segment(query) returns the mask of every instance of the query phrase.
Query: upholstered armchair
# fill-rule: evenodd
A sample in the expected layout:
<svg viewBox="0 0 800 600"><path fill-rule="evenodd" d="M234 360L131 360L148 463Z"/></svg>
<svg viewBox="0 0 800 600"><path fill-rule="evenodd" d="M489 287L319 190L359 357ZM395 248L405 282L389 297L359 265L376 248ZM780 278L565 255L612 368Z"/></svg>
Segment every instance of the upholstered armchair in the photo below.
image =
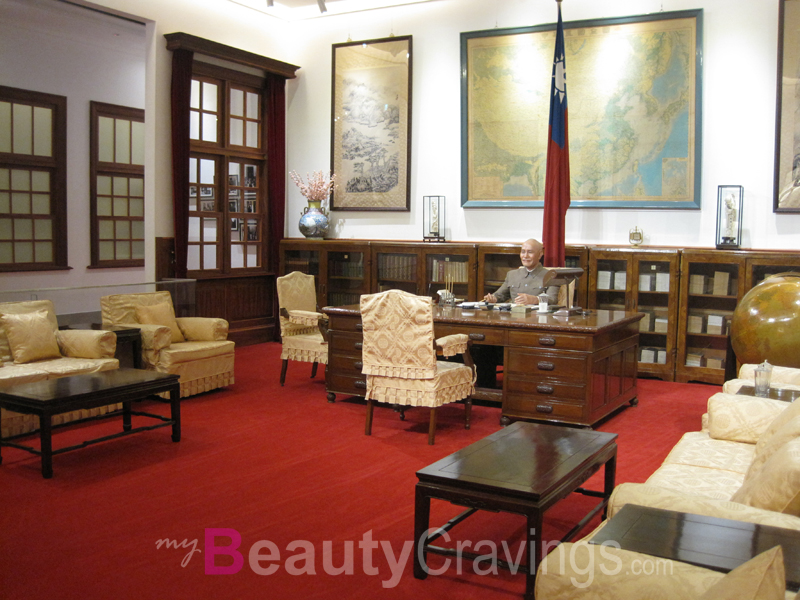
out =
<svg viewBox="0 0 800 600"><path fill-rule="evenodd" d="M142 362L146 369L180 376L181 397L186 397L229 385L234 383L234 342L227 340L228 322L219 318L187 317L175 317L171 296L167 290L158 292L110 295L101 298L101 317L104 325L111 325L135 327L141 329L142 347Z"/></svg>
<svg viewBox="0 0 800 600"><path fill-rule="evenodd" d="M455 334L435 340L431 298L418 296L399 290L390 290L381 293L361 296L360 306L363 328L362 371L367 377L367 409L365 434L371 436L374 402L387 403L401 407L401 420L404 416L403 409L409 406L422 406L430 408L428 443L433 446L435 440L436 414L438 406L464 400L465 408L465 429L470 427L471 398L475 381L475 372L469 348L470 344L467 334ZM437 360L437 354L447 357L463 354L464 364Z"/></svg>
<svg viewBox="0 0 800 600"><path fill-rule="evenodd" d="M277 278L277 289L280 314L280 326L282 341L280 385L284 385L289 360L312 363L311 378L315 377L318 364L327 364L328 356L328 345L324 335L327 318L317 310L314 276L295 271Z"/></svg>

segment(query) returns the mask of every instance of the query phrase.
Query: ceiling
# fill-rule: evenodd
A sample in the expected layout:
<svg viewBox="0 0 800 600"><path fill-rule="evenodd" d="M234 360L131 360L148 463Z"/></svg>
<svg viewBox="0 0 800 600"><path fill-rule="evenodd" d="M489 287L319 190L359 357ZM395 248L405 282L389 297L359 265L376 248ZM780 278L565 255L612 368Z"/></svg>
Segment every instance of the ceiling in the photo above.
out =
<svg viewBox="0 0 800 600"><path fill-rule="evenodd" d="M317 0L273 0L274 6L270 8L267 4L267 0L228 0L276 17L288 21L323 17L347 13L367 11L395 6L428 2L436 0L322 0L327 9L326 13L321 12Z"/></svg>

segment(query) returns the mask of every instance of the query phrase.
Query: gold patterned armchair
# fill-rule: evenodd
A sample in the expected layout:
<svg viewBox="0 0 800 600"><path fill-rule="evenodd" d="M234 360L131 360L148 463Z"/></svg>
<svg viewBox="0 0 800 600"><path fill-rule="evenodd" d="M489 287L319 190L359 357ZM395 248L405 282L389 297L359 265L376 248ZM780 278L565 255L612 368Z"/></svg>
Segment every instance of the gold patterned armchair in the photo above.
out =
<svg viewBox="0 0 800 600"><path fill-rule="evenodd" d="M218 318L190 317L175 317L171 294L167 291L145 293L108 295L101 298L101 317L104 325L111 325L135 327L141 329L142 349L142 362L146 369L180 376L181 397L186 397L229 385L234 383L235 342L227 340L228 321Z"/></svg>
<svg viewBox="0 0 800 600"><path fill-rule="evenodd" d="M475 373L469 349L470 344L467 334L450 335L435 341L431 298L418 296L399 290L390 290L381 293L361 296L360 306L363 328L362 371L367 377L367 409L365 434L371 435L374 401L401 406L401 420L406 406L424 406L430 408L428 443L434 445L437 408L445 404L464 400L465 407L465 429L470 428L471 397L474 387ZM463 354L464 364L437 360L437 353L446 357Z"/></svg>
<svg viewBox="0 0 800 600"><path fill-rule="evenodd" d="M314 276L295 271L277 278L277 289L280 314L280 325L282 341L280 386L284 385L289 360L312 363L311 378L316 376L318 364L327 364L328 356L328 344L322 332L327 320L324 314L317 311Z"/></svg>

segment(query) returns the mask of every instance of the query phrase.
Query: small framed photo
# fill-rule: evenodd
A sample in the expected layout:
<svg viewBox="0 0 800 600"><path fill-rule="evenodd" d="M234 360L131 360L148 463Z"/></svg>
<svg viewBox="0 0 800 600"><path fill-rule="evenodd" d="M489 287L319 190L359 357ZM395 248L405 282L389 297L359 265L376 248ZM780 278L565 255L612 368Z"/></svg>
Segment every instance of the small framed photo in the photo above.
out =
<svg viewBox="0 0 800 600"><path fill-rule="evenodd" d="M255 165L245 165L245 172L244 183L245 187L255 188L257 184L257 179L256 175L257 171Z"/></svg>
<svg viewBox="0 0 800 600"><path fill-rule="evenodd" d="M203 198L213 198L214 196L214 188L210 186L201 186L200 189L200 197Z"/></svg>
<svg viewBox="0 0 800 600"><path fill-rule="evenodd" d="M229 199L229 212L240 212L239 207L239 202L238 198L236 199Z"/></svg>
<svg viewBox="0 0 800 600"><path fill-rule="evenodd" d="M228 182L229 186L238 186L239 184L239 176L235 174L228 176Z"/></svg>
<svg viewBox="0 0 800 600"><path fill-rule="evenodd" d="M189 196L192 197L196 197L197 195L197 187L193 185L189 187Z"/></svg>
<svg viewBox="0 0 800 600"><path fill-rule="evenodd" d="M240 219L236 218L232 218L231 221L231 231L239 231L240 227Z"/></svg>
<svg viewBox="0 0 800 600"><path fill-rule="evenodd" d="M206 212L215 212L215 200L202 200L200 203L200 210Z"/></svg>
<svg viewBox="0 0 800 600"><path fill-rule="evenodd" d="M249 213L253 213L256 212L255 209L255 205L256 201L255 200L245 199L245 212Z"/></svg>

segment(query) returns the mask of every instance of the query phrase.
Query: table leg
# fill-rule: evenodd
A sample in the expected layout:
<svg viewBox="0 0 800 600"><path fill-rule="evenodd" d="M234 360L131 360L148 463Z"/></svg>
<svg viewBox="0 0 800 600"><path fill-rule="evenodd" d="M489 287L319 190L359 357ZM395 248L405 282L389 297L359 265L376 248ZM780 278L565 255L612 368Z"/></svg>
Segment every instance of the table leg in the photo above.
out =
<svg viewBox="0 0 800 600"><path fill-rule="evenodd" d="M542 558L542 534L543 518L542 511L537 509L534 513L527 515L527 529L526 542L528 546L528 572L526 575L526 589L524 597L528 600L534 600L535 579L537 570Z"/></svg>
<svg viewBox="0 0 800 600"><path fill-rule="evenodd" d="M131 416L131 401L121 403L123 404L123 431L130 431L132 427Z"/></svg>
<svg viewBox="0 0 800 600"><path fill-rule="evenodd" d="M53 473L52 464L52 424L50 415L42 415L39 417L40 427L41 465L43 478L52 478Z"/></svg>
<svg viewBox="0 0 800 600"><path fill-rule="evenodd" d="M172 424L172 438L173 442L179 442L181 438L180 405L180 389L178 385L170 391L171 416Z"/></svg>
<svg viewBox="0 0 800 600"><path fill-rule="evenodd" d="M428 574L426 559L425 543L427 539L429 526L430 510L430 503L431 499L418 484L415 491L414 543L414 564L413 571L415 579L425 579Z"/></svg>
<svg viewBox="0 0 800 600"><path fill-rule="evenodd" d="M605 463L604 478L604 497L605 505L603 511L603 520L605 520L607 516L608 506L608 502L614 490L615 484L616 461L617 455L617 450L615 445L613 456Z"/></svg>

